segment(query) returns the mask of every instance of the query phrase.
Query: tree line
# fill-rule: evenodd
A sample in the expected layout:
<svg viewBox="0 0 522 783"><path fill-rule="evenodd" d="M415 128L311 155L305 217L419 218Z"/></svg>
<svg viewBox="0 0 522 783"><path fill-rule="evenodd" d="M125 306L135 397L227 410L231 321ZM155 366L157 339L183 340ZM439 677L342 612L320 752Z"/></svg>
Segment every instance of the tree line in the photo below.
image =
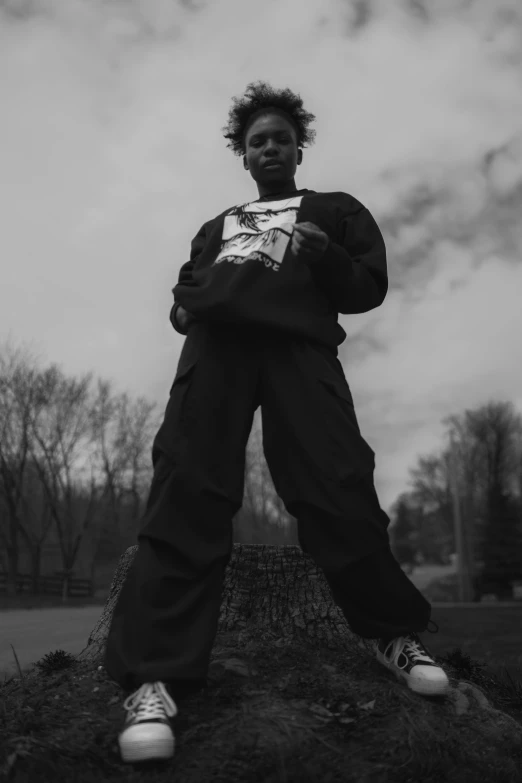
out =
<svg viewBox="0 0 522 783"><path fill-rule="evenodd" d="M418 458L418 464L410 470L410 490L401 493L391 509L395 523L392 533L392 547L399 562L410 565L420 561L448 563L450 554L455 552L455 496L461 514L463 538L463 557L470 567L471 586L477 588L481 584L507 588L513 580L522 579L522 419L510 401L489 401L485 405L443 419L450 443L439 451Z"/></svg>
<svg viewBox="0 0 522 783"><path fill-rule="evenodd" d="M63 597L67 596L67 584L79 560L85 561L87 549L92 577L104 566L115 566L120 555L136 541L152 477L151 446L165 412L142 397L132 401L126 393L116 393L110 381L93 378L92 372L77 378L66 375L55 363L45 367L26 349L5 344L0 353L0 566L7 574L8 592L14 593L22 550L30 554L32 592L38 592L42 554L52 530L58 541L64 578ZM457 459L452 461L450 447L420 458L411 472L410 490L401 494L390 510L392 548L398 560L407 567L419 562L449 562L449 555L455 551L452 480L458 483L465 543L471 560L512 579L522 575L522 420L509 402L490 402L476 410L449 417L443 422L456 443ZM263 452L261 418L257 410L246 450L244 504L233 520L234 542L298 545L296 521L286 510L275 490Z"/></svg>

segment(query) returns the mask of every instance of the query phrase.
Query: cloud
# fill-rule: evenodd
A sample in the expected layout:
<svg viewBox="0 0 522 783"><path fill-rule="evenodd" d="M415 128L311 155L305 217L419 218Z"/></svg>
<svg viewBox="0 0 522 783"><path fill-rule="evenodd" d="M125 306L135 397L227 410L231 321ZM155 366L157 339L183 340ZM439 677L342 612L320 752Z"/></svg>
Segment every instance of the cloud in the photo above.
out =
<svg viewBox="0 0 522 783"><path fill-rule="evenodd" d="M317 144L306 150L296 179L298 187L349 192L369 207L384 233L389 255L390 292L382 308L362 316L340 316L349 338L339 351L363 430L377 454L377 484L382 504L387 507L404 488L408 470L419 452L441 445L441 418L496 396L520 402L521 376L516 359L522 316L516 295L520 288L522 172L521 8L514 0L459 2L342 2L338 0L280 0L276 7L230 0L218 2L44 0L25 2L0 3L0 94L3 109L0 136L3 284L0 290L0 330L38 345L45 356L73 374L92 370L135 396L143 394L164 406L183 341L168 324L173 288L199 226L229 206L257 197L256 186L221 136L233 95L241 94L249 82L261 78L301 93L307 109L316 115Z"/></svg>

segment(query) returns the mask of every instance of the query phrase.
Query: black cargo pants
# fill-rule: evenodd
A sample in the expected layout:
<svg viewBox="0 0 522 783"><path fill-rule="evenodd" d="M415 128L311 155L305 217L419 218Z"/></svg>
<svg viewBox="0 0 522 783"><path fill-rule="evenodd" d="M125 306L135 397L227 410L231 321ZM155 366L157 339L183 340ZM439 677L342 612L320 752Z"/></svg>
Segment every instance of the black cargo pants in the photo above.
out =
<svg viewBox="0 0 522 783"><path fill-rule="evenodd" d="M185 340L163 422L155 438L152 451L154 475L138 540L139 548L116 605L106 647L105 667L109 675L128 691L155 680L167 681L174 698L204 684L217 631L225 569L232 553L232 519L242 505L246 448L256 408L262 405L263 447L273 482L289 513L297 518L300 547L322 568L335 600L353 631L365 638L395 637L411 631L424 632L430 620L431 606L407 577L389 550L388 517L380 507L374 486L374 453L360 434L350 391L340 362L329 348L305 340L248 328L194 322Z"/></svg>

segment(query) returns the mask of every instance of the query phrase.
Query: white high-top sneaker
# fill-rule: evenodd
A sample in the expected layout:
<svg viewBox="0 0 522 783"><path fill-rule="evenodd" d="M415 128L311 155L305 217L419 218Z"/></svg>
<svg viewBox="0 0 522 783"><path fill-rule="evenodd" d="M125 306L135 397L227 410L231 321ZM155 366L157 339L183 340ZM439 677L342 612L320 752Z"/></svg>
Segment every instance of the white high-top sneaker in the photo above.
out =
<svg viewBox="0 0 522 783"><path fill-rule="evenodd" d="M410 633L387 642L382 640L377 644L377 660L393 672L400 679L404 680L410 689L417 693L425 695L445 695L449 688L449 681L445 672L434 660L416 633Z"/></svg>
<svg viewBox="0 0 522 783"><path fill-rule="evenodd" d="M124 727L118 738L121 757L124 762L133 763L144 761L170 759L174 754L175 740L169 719L176 716L178 711L175 703L168 693L164 684L160 681L152 683L145 683L136 691L125 699L123 706L127 713Z"/></svg>

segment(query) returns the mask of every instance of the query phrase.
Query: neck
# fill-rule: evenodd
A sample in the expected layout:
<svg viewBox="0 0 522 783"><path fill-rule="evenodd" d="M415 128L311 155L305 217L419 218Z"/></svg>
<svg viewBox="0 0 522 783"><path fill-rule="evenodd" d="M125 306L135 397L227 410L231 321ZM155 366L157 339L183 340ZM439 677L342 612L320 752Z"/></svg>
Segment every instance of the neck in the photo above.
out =
<svg viewBox="0 0 522 783"><path fill-rule="evenodd" d="M294 178L291 181L286 183L276 184L270 186L258 184L258 192L260 198L267 196L272 196L289 193L290 194L297 191Z"/></svg>

